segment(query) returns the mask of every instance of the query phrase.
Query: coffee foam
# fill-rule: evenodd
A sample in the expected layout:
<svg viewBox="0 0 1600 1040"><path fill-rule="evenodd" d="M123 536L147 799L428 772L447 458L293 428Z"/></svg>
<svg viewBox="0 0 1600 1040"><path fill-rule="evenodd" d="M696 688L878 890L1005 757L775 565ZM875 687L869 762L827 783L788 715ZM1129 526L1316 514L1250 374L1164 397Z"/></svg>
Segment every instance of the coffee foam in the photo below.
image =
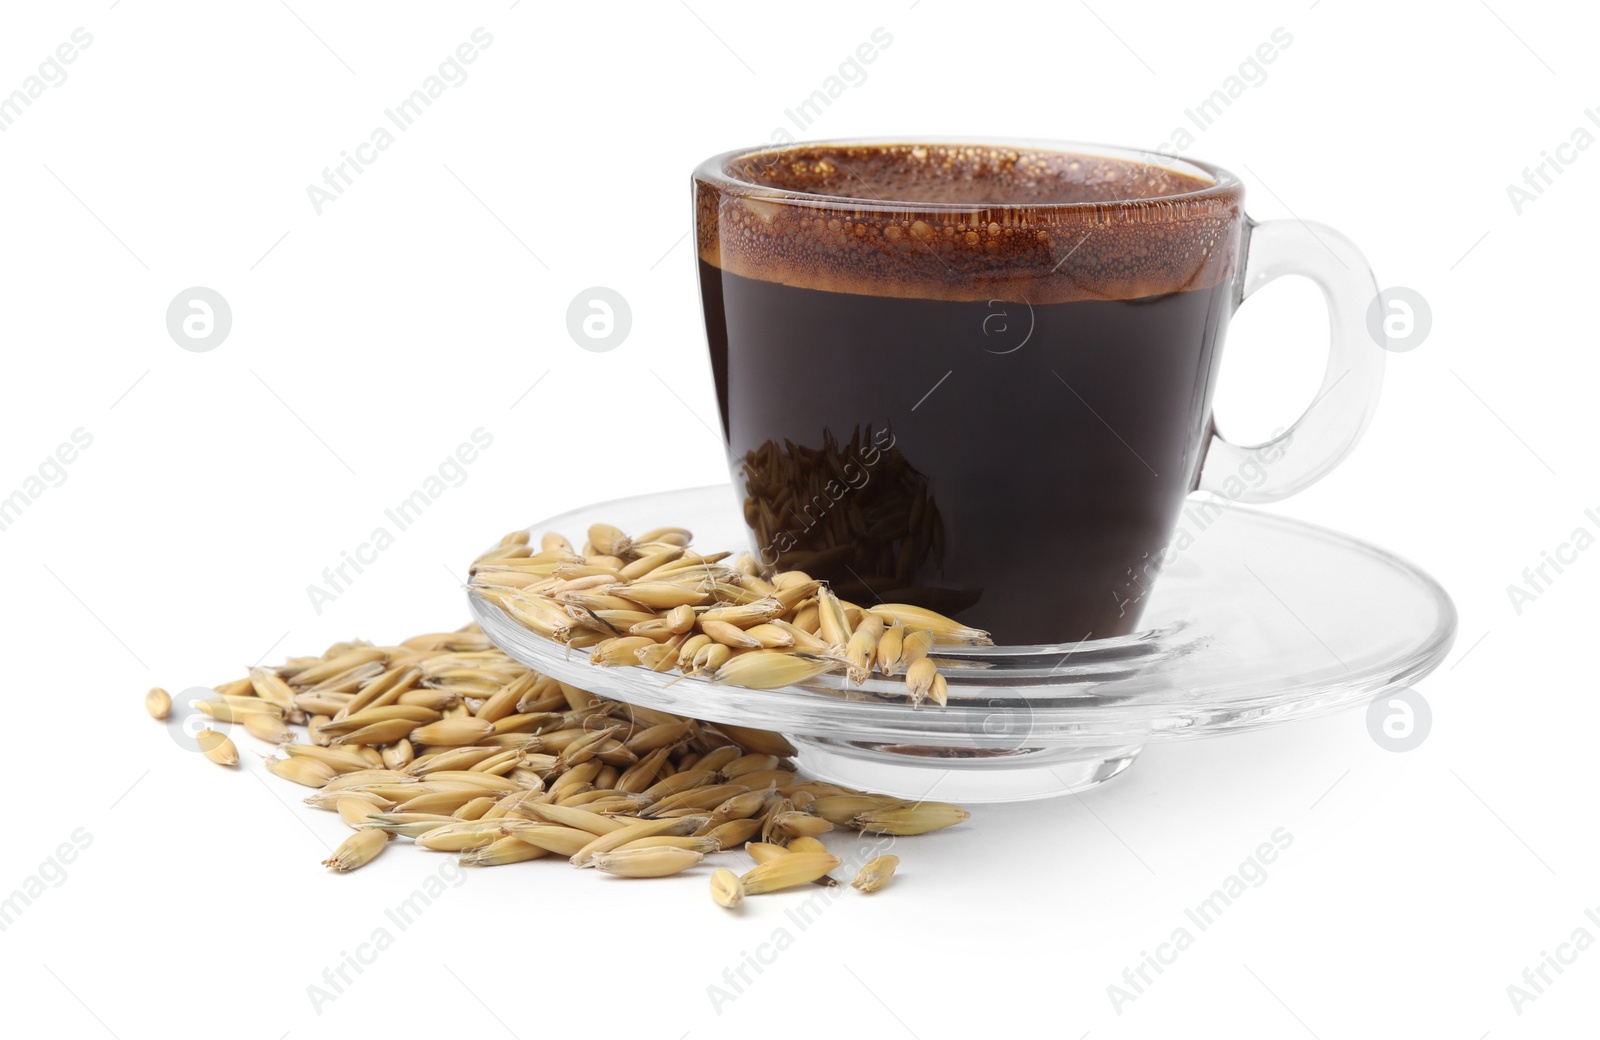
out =
<svg viewBox="0 0 1600 1040"><path fill-rule="evenodd" d="M1087 299L1133 299L1213 286L1233 276L1243 215L1241 187L1231 180L1217 181L1134 159L982 145L817 144L739 155L724 161L719 176L696 178L696 233L700 258L732 274L801 287L864 295L955 300L1024 299L1037 304Z"/></svg>

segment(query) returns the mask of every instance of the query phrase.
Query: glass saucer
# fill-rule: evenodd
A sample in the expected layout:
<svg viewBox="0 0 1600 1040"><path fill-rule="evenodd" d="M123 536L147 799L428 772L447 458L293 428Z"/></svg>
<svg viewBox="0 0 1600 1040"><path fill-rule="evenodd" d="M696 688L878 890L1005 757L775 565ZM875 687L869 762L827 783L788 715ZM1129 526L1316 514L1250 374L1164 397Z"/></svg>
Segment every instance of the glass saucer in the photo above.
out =
<svg viewBox="0 0 1600 1040"><path fill-rule="evenodd" d="M518 624L492 605L469 596L471 614L504 652L538 671L615 699L709 720L784 732L799 751L798 764L807 774L860 789L970 803L1038 799L1078 792L1121 773L1148 743L1202 737L1324 715L1417 681L1439 665L1456 636L1456 613L1448 594L1429 575L1397 556L1348 536L1255 509L1195 497L1179 524L1190 535L1153 590L1141 634L1079 644L941 648L937 655L949 685L949 705L911 707L901 680L872 679L858 688L838 674L775 690L752 690L633 667L603 668ZM669 524L691 528L698 548L741 547L749 540L731 484L651 494L588 506L532 525L533 537L554 530L580 540L590 524L602 521L635 531Z"/></svg>

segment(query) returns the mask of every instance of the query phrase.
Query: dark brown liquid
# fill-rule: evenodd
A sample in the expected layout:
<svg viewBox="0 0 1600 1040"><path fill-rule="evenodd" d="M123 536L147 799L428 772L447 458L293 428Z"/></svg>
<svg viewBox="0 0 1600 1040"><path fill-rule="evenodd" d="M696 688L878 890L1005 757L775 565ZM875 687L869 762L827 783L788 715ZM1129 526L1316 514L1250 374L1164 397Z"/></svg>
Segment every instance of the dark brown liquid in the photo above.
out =
<svg viewBox="0 0 1600 1040"><path fill-rule="evenodd" d="M916 298L798 287L729 273L702 259L699 274L719 405L758 548L769 565L805 569L856 601L911 602L943 610L1007 643L1072 643L1135 631L1166 538L1197 475L1207 431L1217 350L1231 307L1231 282L1140 298L1038 303Z"/></svg>

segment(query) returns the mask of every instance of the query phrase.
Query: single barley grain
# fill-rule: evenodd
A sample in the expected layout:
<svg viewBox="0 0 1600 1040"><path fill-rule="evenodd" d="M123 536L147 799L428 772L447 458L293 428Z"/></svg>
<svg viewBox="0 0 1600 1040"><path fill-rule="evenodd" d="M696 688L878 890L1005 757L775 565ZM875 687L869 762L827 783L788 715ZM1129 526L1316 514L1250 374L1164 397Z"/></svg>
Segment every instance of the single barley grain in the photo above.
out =
<svg viewBox="0 0 1600 1040"><path fill-rule="evenodd" d="M852 634L852 630L843 605L825 585L817 591L817 603L819 611L819 628L818 635L832 648L842 651L847 645Z"/></svg>
<svg viewBox="0 0 1600 1040"><path fill-rule="evenodd" d="M811 812L837 826L850 826L856 817L862 813L896 804L894 800L872 795L848 795L830 795L817 798L808 806Z"/></svg>
<svg viewBox="0 0 1600 1040"><path fill-rule="evenodd" d="M892 855L885 855L873 859L862 867L852 882L852 887L864 893L872 893L881 890L889 881L899 864L899 857Z"/></svg>
<svg viewBox="0 0 1600 1040"><path fill-rule="evenodd" d="M710 881L710 888L713 900L720 906L731 909L737 907L742 901L744 894L743 884L739 876L727 868L719 868L713 872Z"/></svg>
<svg viewBox="0 0 1600 1040"><path fill-rule="evenodd" d="M785 847L789 853L811 852L816 853L825 853L829 851L820 840L812 836L799 836L790 839Z"/></svg>
<svg viewBox="0 0 1600 1040"><path fill-rule="evenodd" d="M276 715L262 712L243 714L242 723L246 731L255 738L274 745L283 745L292 742L293 738L292 732L284 721Z"/></svg>
<svg viewBox="0 0 1600 1040"><path fill-rule="evenodd" d="M771 689L806 682L832 669L834 665L830 660L804 655L774 651L757 651L732 656L710 672L706 679L714 684L726 683L753 689Z"/></svg>
<svg viewBox="0 0 1600 1040"><path fill-rule="evenodd" d="M237 765L239 758L237 748L227 736L207 727L198 732L196 740L205 757L216 764L230 767Z"/></svg>
<svg viewBox="0 0 1600 1040"><path fill-rule="evenodd" d="M900 836L924 834L958 824L970 818L970 813L958 806L940 802L901 802L890 806L868 810L856 816L852 824L864 833L876 833Z"/></svg>
<svg viewBox="0 0 1600 1040"><path fill-rule="evenodd" d="M833 824L823 818L804 812L792 810L778 813L772 820L774 832L789 838L801 836L813 837L833 830Z"/></svg>
<svg viewBox="0 0 1600 1040"><path fill-rule="evenodd" d="M827 853L786 853L760 864L741 877L745 893L749 895L763 894L810 883L822 877L838 866L841 862L837 857Z"/></svg>
<svg viewBox="0 0 1600 1040"><path fill-rule="evenodd" d="M171 706L171 698L167 691L159 687L153 687L146 694L144 700L145 708L152 718L159 720L163 720L169 717Z"/></svg>
<svg viewBox="0 0 1600 1040"><path fill-rule="evenodd" d="M913 706L920 704L927 696L938 673L932 661L926 658L921 658L910 665L906 670L905 683L908 691L910 702Z"/></svg>
<svg viewBox="0 0 1600 1040"><path fill-rule="evenodd" d="M409 739L414 743L436 746L457 746L473 744L494 732L493 723L473 718L447 718L412 730Z"/></svg>
<svg viewBox="0 0 1600 1040"><path fill-rule="evenodd" d="M905 670L918 661L926 658L934 643L934 633L927 629L908 629L902 640L902 650L897 666L898 670Z"/></svg>
<svg viewBox="0 0 1600 1040"><path fill-rule="evenodd" d="M322 865L340 872L346 872L356 870L370 862L384 849L391 837L387 832L378 828L363 828L346 838Z"/></svg>
<svg viewBox="0 0 1600 1040"><path fill-rule="evenodd" d="M264 761L268 770L278 777L312 788L323 788L338 774L333 767L311 758L303 757L276 758L270 757Z"/></svg>
<svg viewBox="0 0 1600 1040"><path fill-rule="evenodd" d="M745 844L744 851L758 864L769 862L788 854L786 847L773 843L752 841Z"/></svg>
<svg viewBox="0 0 1600 1040"><path fill-rule="evenodd" d="M592 865L602 872L630 878L654 878L670 876L680 873L699 863L703 858L703 854L692 850L668 847L620 850L595 856Z"/></svg>
<svg viewBox="0 0 1600 1040"><path fill-rule="evenodd" d="M346 795L335 801L335 810L346 825L354 829L371 826L375 823L373 819L374 807L372 803L361 797L354 795Z"/></svg>
<svg viewBox="0 0 1600 1040"><path fill-rule="evenodd" d="M883 675L891 677L898 673L902 651L902 643L905 632L904 624L897 621L884 631L883 636L879 639L875 654L877 668Z"/></svg>
<svg viewBox="0 0 1600 1040"><path fill-rule="evenodd" d="M705 821L704 816L648 820L628 824L606 834L596 836L587 844L571 856L572 865L579 868L593 866L594 857L615 850L637 840L666 834L687 835L698 829Z"/></svg>
<svg viewBox="0 0 1600 1040"><path fill-rule="evenodd" d="M453 823L432 829L414 840L417 845L435 851L462 852L485 847L500 839L503 835L501 821L470 820Z"/></svg>
<svg viewBox="0 0 1600 1040"><path fill-rule="evenodd" d="M460 865L486 867L529 861L549 855L548 851L510 836L505 836L485 846L465 852L459 859Z"/></svg>

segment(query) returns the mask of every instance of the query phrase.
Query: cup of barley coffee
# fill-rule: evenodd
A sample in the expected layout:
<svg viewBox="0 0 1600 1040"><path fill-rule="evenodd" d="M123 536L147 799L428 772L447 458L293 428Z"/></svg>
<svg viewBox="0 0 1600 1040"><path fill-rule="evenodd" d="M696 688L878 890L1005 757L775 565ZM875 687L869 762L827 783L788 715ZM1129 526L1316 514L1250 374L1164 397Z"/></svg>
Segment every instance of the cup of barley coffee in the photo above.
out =
<svg viewBox="0 0 1600 1040"><path fill-rule="evenodd" d="M705 161L692 177L699 283L719 409L753 550L769 567L806 570L857 603L908 601L989 630L1000 644L1070 644L1135 632L1163 567L1183 551L1173 534L1188 495L1206 490L1231 501L1272 502L1308 486L1338 464L1365 431L1379 392L1384 356L1364 321L1378 288L1360 252L1335 230L1294 220L1257 223L1246 216L1242 182L1223 168L1181 157L1112 147L1027 141L889 139L798 144L727 152ZM1228 319L1250 293L1286 273L1310 277L1326 295L1332 336L1322 392L1296 422L1266 444L1239 446L1221 435L1211 405Z"/></svg>

